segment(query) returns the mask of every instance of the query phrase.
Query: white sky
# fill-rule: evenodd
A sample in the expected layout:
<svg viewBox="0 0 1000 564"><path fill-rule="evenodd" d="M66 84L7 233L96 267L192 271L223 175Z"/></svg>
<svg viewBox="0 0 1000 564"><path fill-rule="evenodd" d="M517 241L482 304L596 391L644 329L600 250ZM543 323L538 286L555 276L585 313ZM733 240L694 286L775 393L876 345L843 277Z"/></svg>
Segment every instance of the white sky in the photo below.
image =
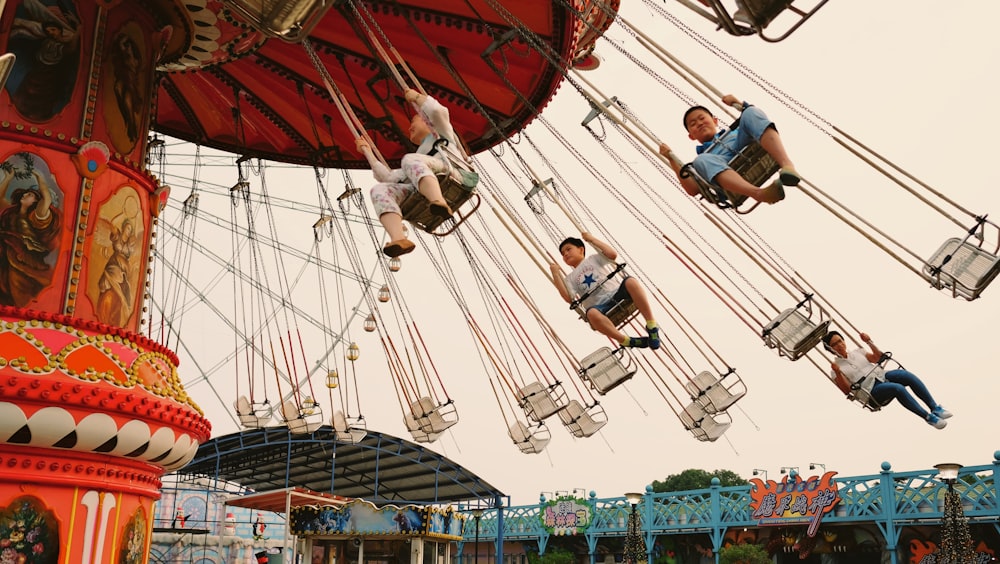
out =
<svg viewBox="0 0 1000 564"><path fill-rule="evenodd" d="M646 381L638 379L600 399L611 420L600 434L576 440L555 421L549 424L553 439L543 454L524 455L510 442L458 308L427 265L423 249L406 258L398 280L462 419L430 448L456 460L512 496L514 505L533 503L540 492L582 488L603 497L619 495L688 468L729 469L749 478L753 468L764 468L777 480L779 467L822 463L844 475L875 474L884 460L898 470L924 469L947 460L969 465L988 464L1000 446L993 437L996 384L991 342L998 311L995 287L971 304L934 290L792 188L786 201L751 213L747 221L851 320L924 380L939 401L956 414L944 431L935 430L895 403L874 415L847 401L813 366L780 358L704 292L680 265L585 178L571 188L606 213L615 238L630 246L624 250L711 340L748 385L750 392L731 412L735 423L720 441L705 444L692 439ZM960 1L945 3L891 1L864 3L832 1L787 40L773 45L754 38L730 38L671 2L664 4L698 31L809 108L973 211L1000 213L993 134L1000 122L991 106L1000 45L993 37L1000 6L991 2ZM926 219L926 212L807 124L634 0L623 2L622 14L716 85L762 107L776 121L800 173L926 256L957 231ZM688 159L694 151L679 123L685 104L663 89L643 85L640 71L599 42L605 64L587 77L637 110L642 121ZM362 409L370 428L408 438L376 340L360 331L358 318L351 333L361 346ZM508 238L501 248L519 264L536 301L552 307L545 314L580 358L605 343L567 312L554 290ZM181 350L184 382L198 381L197 365L211 367L234 339L221 330L210 308L197 304L184 318L185 343L197 352L197 361ZM600 159L579 123L588 107L566 83L543 114L588 155ZM210 379L222 402L201 382L188 388L213 422L216 436L237 430L225 415L236 392L229 368ZM281 171L267 177L272 193L309 203L315 201L312 174ZM301 214L279 226L283 242L308 249L313 218ZM694 225L706 225L688 202L666 179L650 178ZM228 186L236 179L232 168L204 169L200 178ZM196 254L191 277L214 275L220 268ZM565 153L554 148L553 166L573 178L575 165ZM175 202L186 197L191 184L169 178ZM625 144L616 147L626 163L642 160ZM680 83L647 55L639 55L672 82ZM765 285L761 272L747 269L748 280ZM353 176L365 188L373 182L363 170ZM329 190L336 195L342 182L336 172ZM299 303L315 314L318 303ZM370 267L373 249L361 252ZM210 341L214 351L199 348Z"/></svg>

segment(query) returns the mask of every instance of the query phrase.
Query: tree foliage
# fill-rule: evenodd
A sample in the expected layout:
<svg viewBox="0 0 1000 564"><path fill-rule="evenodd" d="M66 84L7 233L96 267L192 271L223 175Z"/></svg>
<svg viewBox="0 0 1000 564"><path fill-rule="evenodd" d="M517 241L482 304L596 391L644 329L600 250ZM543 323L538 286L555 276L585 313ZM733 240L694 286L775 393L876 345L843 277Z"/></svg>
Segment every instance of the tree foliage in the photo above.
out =
<svg viewBox="0 0 1000 564"><path fill-rule="evenodd" d="M566 549L553 547L548 550L542 555L534 552L528 552L527 555L529 564L572 564L575 560L575 555Z"/></svg>
<svg viewBox="0 0 1000 564"><path fill-rule="evenodd" d="M654 492L660 493L710 488L712 477L718 477L721 486L736 486L749 484L748 482L733 471L722 469L710 472L702 469L687 469L680 473L667 476L663 481L653 481L651 485Z"/></svg>
<svg viewBox="0 0 1000 564"><path fill-rule="evenodd" d="M759 545L753 544L736 544L723 548L719 553L719 559L721 564L771 564L771 559L766 550Z"/></svg>

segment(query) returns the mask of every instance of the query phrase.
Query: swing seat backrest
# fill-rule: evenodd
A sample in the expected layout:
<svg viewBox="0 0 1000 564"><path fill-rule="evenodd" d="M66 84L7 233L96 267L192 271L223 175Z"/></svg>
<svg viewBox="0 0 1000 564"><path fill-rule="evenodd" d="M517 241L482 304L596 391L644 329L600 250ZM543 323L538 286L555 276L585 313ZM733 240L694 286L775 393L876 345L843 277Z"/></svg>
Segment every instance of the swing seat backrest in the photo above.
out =
<svg viewBox="0 0 1000 564"><path fill-rule="evenodd" d="M603 409L596 404L587 410L579 401L574 399L569 402L564 410L562 410L558 413L560 419L569 432L576 437L581 438L592 436L607 423L607 416Z"/></svg>
<svg viewBox="0 0 1000 564"><path fill-rule="evenodd" d="M455 214L450 220L431 214L428 200L417 191L412 192L400 205L403 218L428 233L438 236L446 236L452 232L479 208L481 200L475 189L478 182L478 174L446 156L441 156L450 164L450 169L438 175L442 195ZM445 228L441 227L448 221L452 223Z"/></svg>
<svg viewBox="0 0 1000 564"><path fill-rule="evenodd" d="M922 275L935 289L950 289L954 297L961 297L970 301L976 299L985 288L1000 272L1000 258L980 247L957 238L952 238L947 240L925 264L922 270Z"/></svg>
<svg viewBox="0 0 1000 564"><path fill-rule="evenodd" d="M590 383L592 389L603 395L612 389L632 378L637 370L632 356L623 347L613 350L609 347L603 347L581 360L581 379Z"/></svg>
<svg viewBox="0 0 1000 564"><path fill-rule="evenodd" d="M525 412L526 416L536 422L540 422L566 407L566 400L565 393L559 385L545 387L541 382L535 381L527 384L518 391L519 399L518 404ZM553 393L558 389L560 394Z"/></svg>
<svg viewBox="0 0 1000 564"><path fill-rule="evenodd" d="M705 412L711 414L724 411L734 404L746 394L746 387L739 378L732 374L733 378L726 384L726 377L720 377L710 371L703 371L685 383L685 389L691 394L692 400L702 406Z"/></svg>
<svg viewBox="0 0 1000 564"><path fill-rule="evenodd" d="M439 434L435 433L428 433L424 431L410 412L406 412L404 415L404 425L412 437L415 442L424 443L429 443L433 442L438 438Z"/></svg>
<svg viewBox="0 0 1000 564"><path fill-rule="evenodd" d="M254 411L253 406L246 396L239 396L234 403L234 407L241 425L248 428L260 428L266 425L270 418L270 413L265 417L260 415Z"/></svg>
<svg viewBox="0 0 1000 564"><path fill-rule="evenodd" d="M739 174L749 183L758 187L762 186L781 169L771 156L756 142L751 142L732 158L728 163L729 167ZM686 166L685 170L698 184L700 193L703 198L723 209L731 208L737 213L750 213L760 202L756 202L748 208L740 209L740 207L749 197L727 192L720 187L697 174L692 166ZM736 128L740 124L738 119L731 128Z"/></svg>
<svg viewBox="0 0 1000 564"><path fill-rule="evenodd" d="M541 452L548 443L551 437L547 430L544 426L536 427L534 431L523 422L519 421L515 421L510 427L508 432L510 437L518 447L522 453L532 454Z"/></svg>
<svg viewBox="0 0 1000 564"><path fill-rule="evenodd" d="M797 360L808 352L819 343L827 332L830 322L829 318L817 323L808 317L798 308L788 308L768 323L764 332L764 341L767 346L778 350L779 355L786 356L793 361Z"/></svg>
<svg viewBox="0 0 1000 564"><path fill-rule="evenodd" d="M692 402L679 413L679 417L686 430L690 431L695 438L704 442L713 442L723 435L731 425L731 419L725 411L714 414L708 414L698 402Z"/></svg>

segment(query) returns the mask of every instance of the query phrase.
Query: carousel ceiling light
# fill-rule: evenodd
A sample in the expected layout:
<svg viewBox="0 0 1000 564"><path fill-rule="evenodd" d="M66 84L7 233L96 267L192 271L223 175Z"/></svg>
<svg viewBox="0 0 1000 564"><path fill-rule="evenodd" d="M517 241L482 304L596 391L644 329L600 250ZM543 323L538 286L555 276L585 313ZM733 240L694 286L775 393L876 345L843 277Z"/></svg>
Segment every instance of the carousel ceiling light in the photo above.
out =
<svg viewBox="0 0 1000 564"><path fill-rule="evenodd" d="M305 38L333 4L333 0L223 0L224 4L255 28L266 34L291 42L299 42Z"/></svg>

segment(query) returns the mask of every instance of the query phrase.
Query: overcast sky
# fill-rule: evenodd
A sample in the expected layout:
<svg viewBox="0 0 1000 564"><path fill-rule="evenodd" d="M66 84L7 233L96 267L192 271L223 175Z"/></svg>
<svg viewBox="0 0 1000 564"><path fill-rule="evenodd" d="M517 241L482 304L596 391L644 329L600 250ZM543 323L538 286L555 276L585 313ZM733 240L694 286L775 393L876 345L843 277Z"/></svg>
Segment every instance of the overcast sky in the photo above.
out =
<svg viewBox="0 0 1000 564"><path fill-rule="evenodd" d="M767 469L774 480L780 467L821 463L843 475L875 474L884 460L898 470L925 469L944 461L973 465L990 463L999 445L993 437L997 384L992 352L1000 289L989 287L975 303L958 300L932 288L792 188L785 202L754 211L746 220L838 309L926 382L937 399L955 414L946 429L937 431L895 403L873 414L845 400L814 366L779 358L710 296L656 240L588 178L562 149L552 145L552 166L580 183L571 187L592 208L606 214L613 238L629 246L624 252L712 341L749 386L749 394L732 409L733 427L715 443L694 440L648 382L640 378L600 399L611 420L600 434L576 440L554 421L551 442L543 454L522 455L508 438L493 395L457 306L430 269L422 249L405 259L398 281L462 420L432 446L511 495L514 504L534 503L539 493L582 488L603 497L619 495L688 468L727 468L749 478L754 468ZM1000 44L992 38L1000 7L994 3L961 1L945 4L893 1L869 3L831 2L786 41L772 45L755 38L731 38L672 2L663 4L703 35L790 96L976 213L995 212L1000 206L993 131L1000 125L992 104ZM761 107L775 120L800 173L925 256L947 239L961 234L930 217L924 205L909 199L759 88L639 3L623 1L622 14L718 87ZM587 76L604 90L628 103L646 124L687 159L694 151L679 123L686 104L655 84L603 42L597 45L605 64ZM219 336L219 323L211 309L199 303L184 317L181 375L221 435L237 430L225 413L237 391L231 368L217 372L207 387L198 372L214 365L234 337L224 334L216 351L201 350L207 334ZM371 428L407 438L377 341L360 331L358 318L351 333L361 346L362 410ZM605 344L564 308L551 285L498 227L501 248L517 262L536 302L548 304L545 314L579 358ZM611 166L579 124L588 107L574 89L564 84L543 115L603 166L632 200L646 197ZM270 190L303 202L315 202L312 173L281 170L267 177ZM697 229L710 229L694 206L665 178L648 178ZM308 250L312 237L308 215L280 224L283 242ZM213 167L199 173L203 180L229 186L235 181L235 170ZM191 185L177 179L191 173L181 165L171 170L174 201L185 199ZM704 101L648 55L638 56L700 102ZM194 271L209 278L221 268L196 252ZM624 162L642 164L643 158L625 143L614 147ZM749 285L768 285L762 272L740 268ZM609 36L639 55L640 48L615 27ZM527 131L541 142L553 143L534 123ZM352 177L366 188L372 183L369 173L357 172ZM675 233L665 217L652 218L666 233ZM330 192L340 193L340 173L333 173ZM374 247L362 251L370 273ZM315 313L320 304L308 301L300 306ZM322 348L320 337L309 337L311 346ZM471 278L462 287L474 294ZM228 218L226 204L216 212Z"/></svg>

